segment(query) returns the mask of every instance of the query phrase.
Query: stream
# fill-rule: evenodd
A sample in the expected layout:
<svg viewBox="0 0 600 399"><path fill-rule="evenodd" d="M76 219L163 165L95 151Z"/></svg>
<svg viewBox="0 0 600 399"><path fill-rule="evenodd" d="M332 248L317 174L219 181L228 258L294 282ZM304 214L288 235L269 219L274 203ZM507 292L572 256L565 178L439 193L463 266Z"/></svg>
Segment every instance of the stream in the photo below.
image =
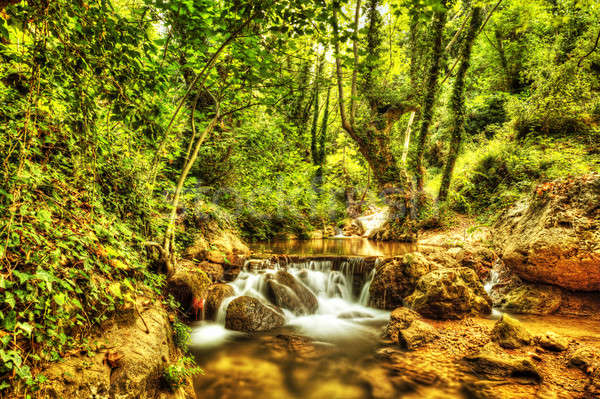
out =
<svg viewBox="0 0 600 399"><path fill-rule="evenodd" d="M285 269L311 291L317 298L318 308L315 314L299 316L284 308L285 324L282 328L263 333L247 334L225 329L225 316L228 304L235 298L244 295L253 297L267 303L266 284L267 276L284 267L268 260L250 260L235 280L229 284L234 288L235 295L224 300L219 309L215 322L199 322L193 325L190 348L206 374L196 378L196 389L213 398L270 397L365 397L363 384L356 385L356 374L372 356L380 344L382 331L389 318L389 312L368 307L369 289L377 260L371 259L367 265L365 257L399 255L414 250L414 246L398 243L375 243L362 238L344 239L293 241L254 244L252 248L254 252L305 256L308 260L285 265ZM309 260L311 256L334 255L332 259ZM248 380L247 368L252 369L252 378ZM342 261L336 261L335 257L344 257Z"/></svg>

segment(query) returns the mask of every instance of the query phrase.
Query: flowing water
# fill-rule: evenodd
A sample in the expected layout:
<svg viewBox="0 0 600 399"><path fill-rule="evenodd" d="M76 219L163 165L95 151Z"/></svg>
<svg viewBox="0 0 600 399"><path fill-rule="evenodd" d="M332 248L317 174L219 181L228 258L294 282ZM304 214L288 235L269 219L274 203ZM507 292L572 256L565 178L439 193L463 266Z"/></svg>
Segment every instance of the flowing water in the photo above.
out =
<svg viewBox="0 0 600 399"><path fill-rule="evenodd" d="M234 289L235 295L224 300L219 309L214 322L198 322L193 327L190 348L207 374L196 379L196 389L207 397L224 398L263 397L364 397L364 387L356 382L356 374L372 356L381 342L382 331L389 318L389 312L369 307L369 287L373 279L377 262L372 256L399 255L409 251L415 247L399 244L372 243L362 239L333 239L253 245L254 251L300 255L306 256L339 255L329 258L313 259L309 256L302 261L281 265L270 260L250 260L233 282L229 283ZM267 289L267 276L284 268L314 294L318 302L318 309L314 314L298 316L286 309L282 309L285 316L285 326L265 333L247 334L225 329L225 318L228 305L237 297L244 295L256 298L266 304L270 304ZM327 392L334 392L335 396L330 396ZM362 256L349 257L358 254Z"/></svg>

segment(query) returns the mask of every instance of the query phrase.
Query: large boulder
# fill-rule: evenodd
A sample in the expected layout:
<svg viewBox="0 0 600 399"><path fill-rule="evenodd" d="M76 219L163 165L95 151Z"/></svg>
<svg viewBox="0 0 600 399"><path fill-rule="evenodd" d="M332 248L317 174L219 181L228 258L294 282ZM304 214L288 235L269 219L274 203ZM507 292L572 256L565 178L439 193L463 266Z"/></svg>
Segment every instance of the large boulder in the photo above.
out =
<svg viewBox="0 0 600 399"><path fill-rule="evenodd" d="M502 282L493 286L490 293L493 300L494 306L510 313L525 314L535 314L539 315L556 314L568 316L585 317L599 320L600 314L597 310L600 306L600 292L595 293L579 291L573 291L547 284L529 283L523 282L518 276L511 274Z"/></svg>
<svg viewBox="0 0 600 399"><path fill-rule="evenodd" d="M503 314L501 318L497 321L492 330L491 335L491 339L502 347L509 349L515 349L530 344L532 339L530 333L515 319L505 314Z"/></svg>
<svg viewBox="0 0 600 399"><path fill-rule="evenodd" d="M267 275L267 290L269 298L276 305L290 310L298 315L313 314L318 308L318 302L316 296L306 287L291 274L283 270L280 270L275 273Z"/></svg>
<svg viewBox="0 0 600 399"><path fill-rule="evenodd" d="M218 311L224 299L234 295L234 291L233 287L227 284L215 284L209 288L205 303L206 319L211 320L215 320L217 316Z"/></svg>
<svg viewBox="0 0 600 399"><path fill-rule="evenodd" d="M373 280L370 287L370 305L378 308L391 310L403 305L404 298L413 292L418 280L432 270L438 267L438 265L430 261L422 254L418 252L414 252L401 256L385 260L382 264L378 266Z"/></svg>
<svg viewBox="0 0 600 399"><path fill-rule="evenodd" d="M189 263L182 263L177 268L175 272L167 281L167 292L173 296L180 304L182 308L186 313L189 318L198 319L201 315L200 305L202 298L205 298L208 291L208 287L211 285L211 281L207 274L194 265Z"/></svg>
<svg viewBox="0 0 600 399"><path fill-rule="evenodd" d="M420 278L413 293L405 299L409 307L426 317L436 319L459 319L471 315L491 313L491 300L485 291L475 272L471 269L463 267L452 269L440 269L429 272Z"/></svg>
<svg viewBox="0 0 600 399"><path fill-rule="evenodd" d="M600 291L600 174L591 174L574 179L558 180L538 186L527 201L517 204L500 217L495 227L498 244L502 249L502 256L505 264L525 281L557 285L567 289L581 291Z"/></svg>
<svg viewBox="0 0 600 399"><path fill-rule="evenodd" d="M512 313L534 314L545 315L554 313L559 309L562 299L562 290L558 287L548 285L532 284L522 284L512 289L508 290L500 297L497 305L505 311Z"/></svg>
<svg viewBox="0 0 600 399"><path fill-rule="evenodd" d="M242 296L233 300L227 308L226 315L226 328L238 331L250 332L267 331L284 325L285 319L282 313L276 308L264 304L259 300L255 298L247 296Z"/></svg>

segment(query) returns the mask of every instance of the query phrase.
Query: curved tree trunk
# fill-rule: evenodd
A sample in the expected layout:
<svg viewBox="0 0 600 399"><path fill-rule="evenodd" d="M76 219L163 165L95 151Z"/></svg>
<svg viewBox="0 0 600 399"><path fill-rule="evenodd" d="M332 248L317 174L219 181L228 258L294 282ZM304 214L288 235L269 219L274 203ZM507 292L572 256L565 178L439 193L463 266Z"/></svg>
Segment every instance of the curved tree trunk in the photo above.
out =
<svg viewBox="0 0 600 399"><path fill-rule="evenodd" d="M417 110L410 100L412 96L408 96L405 103L395 104L379 104L375 98L369 97L370 114L367 121L358 126L347 119L344 94L344 88L337 17L339 2L335 1L333 11L334 53L335 55L340 115L343 128L357 144L360 152L368 163L371 168L374 178L380 189L389 207L389 217L385 230L376 235L375 239L390 240L416 241L416 232L414 226L412 203L413 192L411 183L405 170L401 167L391 149L391 130L395 122L405 113ZM376 55L379 50L376 37L367 37L368 49L365 78L368 88L376 75ZM369 5L369 26L368 35L378 35L376 19L380 17L377 10L378 0L370 0Z"/></svg>

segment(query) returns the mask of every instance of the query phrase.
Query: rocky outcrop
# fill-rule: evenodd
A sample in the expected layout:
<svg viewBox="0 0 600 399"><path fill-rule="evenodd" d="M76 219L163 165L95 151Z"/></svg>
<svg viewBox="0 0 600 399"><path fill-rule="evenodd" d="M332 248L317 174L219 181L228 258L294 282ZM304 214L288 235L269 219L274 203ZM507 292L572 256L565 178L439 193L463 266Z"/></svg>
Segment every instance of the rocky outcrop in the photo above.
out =
<svg viewBox="0 0 600 399"><path fill-rule="evenodd" d="M425 317L436 319L459 319L468 315L487 314L491 313L491 301L473 270L468 268L459 267L454 269L441 269L435 270L421 277L417 283L414 292L406 298L407 305Z"/></svg>
<svg viewBox="0 0 600 399"><path fill-rule="evenodd" d="M496 322L491 333L491 339L502 347L509 349L516 349L530 344L532 339L530 333L515 319L505 314Z"/></svg>
<svg viewBox="0 0 600 399"><path fill-rule="evenodd" d="M250 332L267 331L284 325L285 319L282 313L277 309L264 304L256 298L246 296L242 296L233 300L227 308L226 317L226 328L237 331Z"/></svg>
<svg viewBox="0 0 600 399"><path fill-rule="evenodd" d="M274 274L267 275L267 290L269 298L276 305L290 310L298 315L313 314L318 308L318 302L316 296L306 287L293 276L289 273L280 269Z"/></svg>
<svg viewBox="0 0 600 399"><path fill-rule="evenodd" d="M201 311L200 304L203 298L205 298L208 291L208 287L211 285L211 281L205 272L201 270L192 263L188 262L182 262L177 268L175 272L167 281L167 292L173 296L181 305L187 316L191 319L197 320L201 315Z"/></svg>
<svg viewBox="0 0 600 399"><path fill-rule="evenodd" d="M77 354L65 358L62 362L52 364L42 372L48 378L40 397L69 399L90 398L107 399L185 398L196 398L191 385L183 391L173 394L162 388L161 377L163 369L170 363L175 361L180 355L174 345L168 315L158 302L145 301L137 304L138 312L131 308L116 321L99 330L99 336L91 338L89 342L99 342L95 355Z"/></svg>
<svg viewBox="0 0 600 399"><path fill-rule="evenodd" d="M215 320L220 306L225 298L229 297L234 295L234 291L233 287L227 284L215 284L209 288L205 303L205 315L207 320Z"/></svg>
<svg viewBox="0 0 600 399"><path fill-rule="evenodd" d="M421 253L415 252L403 256L385 260L383 264L378 267L375 275L370 287L370 305L378 308L391 310L403 305L404 298L413 292L418 280L433 269L438 266L430 261Z"/></svg>
<svg viewBox="0 0 600 399"><path fill-rule="evenodd" d="M504 263L522 279L530 282L550 284L577 291L600 291L600 174L592 174L573 179L559 180L539 185L527 201L516 205L499 218L499 223L495 226L497 243L501 249Z"/></svg>
<svg viewBox="0 0 600 399"><path fill-rule="evenodd" d="M597 311L600 307L600 293L582 292L576 292L548 284L527 283L522 281L519 277L507 271L508 275L504 271L500 282L492 287L490 295L492 297L494 306L510 313L544 315L553 314L569 316L586 317L599 319L600 315Z"/></svg>

